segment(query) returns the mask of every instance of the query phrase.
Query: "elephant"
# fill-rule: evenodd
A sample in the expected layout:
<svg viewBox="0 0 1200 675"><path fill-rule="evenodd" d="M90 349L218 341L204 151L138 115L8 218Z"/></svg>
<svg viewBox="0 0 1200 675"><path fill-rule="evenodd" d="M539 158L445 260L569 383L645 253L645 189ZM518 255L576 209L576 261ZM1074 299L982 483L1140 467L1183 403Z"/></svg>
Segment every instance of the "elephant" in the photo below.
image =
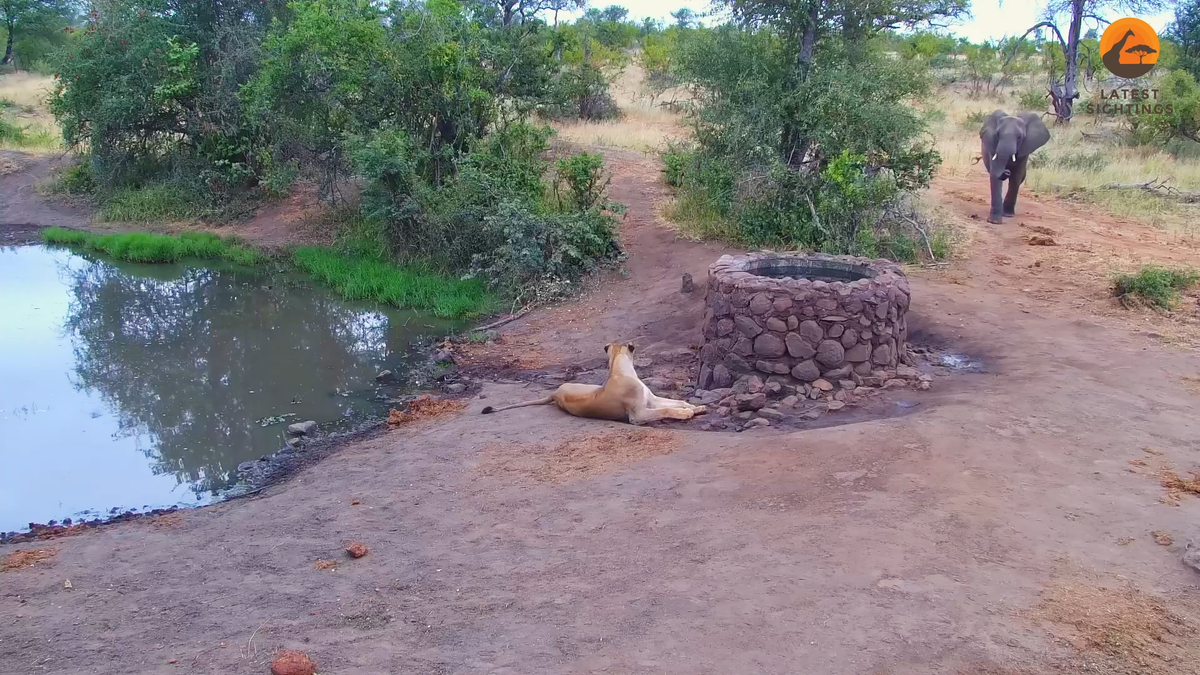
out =
<svg viewBox="0 0 1200 675"><path fill-rule="evenodd" d="M983 162L989 174L991 195L988 222L996 224L1002 223L1002 216L1013 216L1019 187L1026 177L1029 155L1049 141L1050 135L1039 113L1029 112L1015 116L1009 115L1002 110L996 110L987 117L980 132ZM1001 205L1002 183L1005 179L1009 181L1008 190Z"/></svg>

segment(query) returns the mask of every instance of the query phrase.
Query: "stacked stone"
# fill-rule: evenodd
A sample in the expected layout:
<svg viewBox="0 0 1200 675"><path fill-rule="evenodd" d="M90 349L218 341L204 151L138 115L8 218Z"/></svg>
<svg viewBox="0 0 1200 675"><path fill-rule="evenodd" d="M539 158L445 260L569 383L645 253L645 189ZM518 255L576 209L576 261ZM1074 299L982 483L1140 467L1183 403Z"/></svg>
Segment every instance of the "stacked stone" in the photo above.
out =
<svg viewBox="0 0 1200 675"><path fill-rule="evenodd" d="M738 256L724 255L710 267L706 291L706 312L703 324L704 337L697 388L706 390L730 387L737 378L753 373L782 376L804 384L823 379L833 383L881 370L894 372L907 347L906 312L910 303L908 282L901 268L890 261L827 255L756 253ZM814 277L823 269L851 271L870 276L854 281L827 281L805 278L773 278L755 273L772 269L807 268Z"/></svg>

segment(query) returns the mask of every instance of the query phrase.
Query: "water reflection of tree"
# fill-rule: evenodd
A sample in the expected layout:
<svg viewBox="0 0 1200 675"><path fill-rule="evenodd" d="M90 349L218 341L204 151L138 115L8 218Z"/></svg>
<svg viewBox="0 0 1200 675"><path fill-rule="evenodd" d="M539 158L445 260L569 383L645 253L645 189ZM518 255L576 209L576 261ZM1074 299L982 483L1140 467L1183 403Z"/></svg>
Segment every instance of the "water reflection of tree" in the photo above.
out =
<svg viewBox="0 0 1200 675"><path fill-rule="evenodd" d="M116 266L100 262L65 269L74 295L66 326L74 335L77 387L97 391L113 409L126 433L149 433L154 440L146 454L155 461L155 473L173 473L179 480L194 484L197 494L229 485L239 463L276 450L279 428L263 430L255 420L284 411L293 396L315 402L335 388L360 389L373 373L374 364L396 340L385 316L350 309L326 296L281 277L268 279L247 274L196 268L159 268L148 278L145 266ZM333 399L342 407L352 404L349 399Z"/></svg>

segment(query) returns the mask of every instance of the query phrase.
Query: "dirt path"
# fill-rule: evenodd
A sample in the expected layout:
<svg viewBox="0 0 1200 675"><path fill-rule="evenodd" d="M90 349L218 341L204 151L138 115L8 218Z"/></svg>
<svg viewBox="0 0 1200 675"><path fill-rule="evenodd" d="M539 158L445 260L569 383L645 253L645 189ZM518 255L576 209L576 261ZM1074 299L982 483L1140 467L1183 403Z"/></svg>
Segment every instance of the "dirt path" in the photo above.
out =
<svg viewBox="0 0 1200 675"><path fill-rule="evenodd" d="M0 663L14 673L264 673L272 651L291 647L311 653L325 673L1048 673L1199 673L1197 574L1179 563L1185 541L1200 529L1200 500L1184 495L1173 506L1152 472L1169 464L1181 472L1200 464L1200 396L1183 377L1200 374L1198 354L1137 330L1105 300L1102 283L1078 272L1089 258L1073 247L1099 247L1103 237L1067 205L1027 200L1019 223L1053 229L1061 247L1026 246L1020 225L986 226L973 195L983 184L939 182L933 196L967 229L973 254L944 272L914 273L910 331L919 341L951 346L983 362L986 373L939 379L910 415L802 432L711 433L668 427L643 429L571 418L545 408L526 408L483 418L482 405L528 397L535 385L491 383L466 412L357 443L259 497L160 519L131 522L46 544L61 549L49 562L0 574ZM608 281L579 302L530 316L507 331L504 343L474 356L532 367L594 364L607 340L637 338L651 370L686 375L702 300L679 293L680 274L690 271L700 283L718 248L677 240L653 209L664 196L655 161L632 153L605 152L615 172L614 196L630 206L623 228L629 275ZM1137 225L1120 225L1144 256L1185 255ZM365 541L371 553L355 561L340 554L348 540ZM314 567L322 559L338 561L334 572ZM1157 544L1152 531L1170 534L1171 544Z"/></svg>

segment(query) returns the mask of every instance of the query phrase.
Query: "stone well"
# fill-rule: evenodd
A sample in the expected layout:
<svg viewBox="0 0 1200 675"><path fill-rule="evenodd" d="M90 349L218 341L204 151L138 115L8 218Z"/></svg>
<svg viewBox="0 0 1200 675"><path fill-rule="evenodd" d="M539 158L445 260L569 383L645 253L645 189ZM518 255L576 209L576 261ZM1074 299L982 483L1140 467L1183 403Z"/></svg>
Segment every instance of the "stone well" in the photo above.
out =
<svg viewBox="0 0 1200 675"><path fill-rule="evenodd" d="M910 304L909 285L901 267L890 261L816 254L766 252L722 257L709 268L698 389L728 388L743 375L779 376L800 385L823 378L833 384L896 369L907 350L906 312Z"/></svg>

